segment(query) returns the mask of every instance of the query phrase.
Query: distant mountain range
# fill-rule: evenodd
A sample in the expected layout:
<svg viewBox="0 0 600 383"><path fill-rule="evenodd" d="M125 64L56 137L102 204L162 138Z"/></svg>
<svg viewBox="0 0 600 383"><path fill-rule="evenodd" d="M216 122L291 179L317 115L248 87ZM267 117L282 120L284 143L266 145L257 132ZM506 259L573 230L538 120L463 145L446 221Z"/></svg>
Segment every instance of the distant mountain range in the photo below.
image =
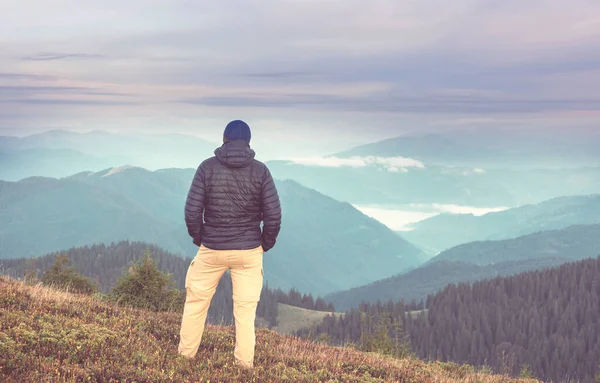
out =
<svg viewBox="0 0 600 383"><path fill-rule="evenodd" d="M475 241L508 239L542 231L561 229L571 225L600 223L600 195L561 197L533 205L527 205L499 212L491 213L482 216L451 214L442 214L411 225L412 231L403 232L404 237L415 244L431 249L444 250L458 245Z"/></svg>
<svg viewBox="0 0 600 383"><path fill-rule="evenodd" d="M564 129L546 129L535 131L523 131L504 129L450 130L444 133L403 136L361 146L336 154L336 156L346 158L355 156L410 157L431 165L510 169L562 168L589 167L600 167L600 153L597 149L600 145L600 133L592 131L584 132L580 134L566 134Z"/></svg>
<svg viewBox="0 0 600 383"><path fill-rule="evenodd" d="M118 168L95 172L85 172L61 179L34 177L17 182L0 182L0 258L12 258L37 256L67 248L123 240L141 241L158 245L169 251L189 256L194 255L197 249L188 237L183 221L183 207L194 169L168 169L151 172L140 168ZM271 287L297 288L301 291L319 295L368 283L419 266L425 259L425 255L418 249L375 220L364 215L349 204L340 202L291 181L277 181L284 212L282 230L277 247L265 255L265 277Z"/></svg>
<svg viewBox="0 0 600 383"><path fill-rule="evenodd" d="M219 144L206 141L191 135L169 134L138 134L110 133L102 131L94 131L87 133L78 133L60 130L55 130L21 138L0 136L0 179L14 181L31 176L42 176L59 178L83 171L99 171L103 169L129 164L153 170L171 167L180 168L195 167L205 158L211 156L214 150Z"/></svg>
<svg viewBox="0 0 600 383"><path fill-rule="evenodd" d="M51 149L37 148L18 150L9 150L0 148L0 180L14 181L36 175L50 176L60 178L65 177L86 170L98 171L110 167L129 162L132 159L121 156L104 157L102 158L89 155L76 150L68 149Z"/></svg>
<svg viewBox="0 0 600 383"><path fill-rule="evenodd" d="M520 273L526 271L556 266L571 261L600 256L600 224L594 225L576 225L561 230L541 232L509 240L477 242L463 244L443 252L423 266L409 272L346 291L330 294L326 298L335 305L336 309L345 310L351 307L355 307L363 301L368 302L404 299L406 301L426 299L429 294L433 294L451 283L467 282Z"/></svg>
<svg viewBox="0 0 600 383"><path fill-rule="evenodd" d="M587 140L580 139L570 143L569 138L562 139L532 136L521 137L514 134L496 137L498 133L467 133L458 131L443 134L418 136L407 136L359 147L332 157L267 162L277 178L294 180L338 200L358 205L438 204L451 204L486 208L509 207L538 202L560 196L600 193L600 164L596 159L596 135ZM84 171L99 171L128 164L154 170L165 168L194 168L205 158L212 155L214 150L221 143L212 143L191 135L169 134L128 134L94 131L87 133L55 130L26 137L0 137L0 180L15 181L32 176L60 178ZM572 161L568 159L581 157L586 161ZM469 161L456 160L467 155ZM518 162L523 166L513 166L512 160ZM562 166L552 166L558 159ZM404 161L396 157L415 158ZM415 165L417 160L421 167L402 165ZM539 152L553 155L543 157ZM265 153L258 151L258 159Z"/></svg>

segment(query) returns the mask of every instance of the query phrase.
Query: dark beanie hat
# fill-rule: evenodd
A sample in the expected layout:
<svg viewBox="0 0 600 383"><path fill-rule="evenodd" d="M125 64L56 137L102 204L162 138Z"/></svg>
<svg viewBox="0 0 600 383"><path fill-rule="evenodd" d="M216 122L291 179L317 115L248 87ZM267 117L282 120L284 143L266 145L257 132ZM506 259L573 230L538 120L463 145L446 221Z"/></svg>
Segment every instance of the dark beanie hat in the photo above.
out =
<svg viewBox="0 0 600 383"><path fill-rule="evenodd" d="M236 120L229 122L225 129L223 138L224 142L236 140L243 140L249 143L251 139L251 134L250 127L244 122L240 120Z"/></svg>

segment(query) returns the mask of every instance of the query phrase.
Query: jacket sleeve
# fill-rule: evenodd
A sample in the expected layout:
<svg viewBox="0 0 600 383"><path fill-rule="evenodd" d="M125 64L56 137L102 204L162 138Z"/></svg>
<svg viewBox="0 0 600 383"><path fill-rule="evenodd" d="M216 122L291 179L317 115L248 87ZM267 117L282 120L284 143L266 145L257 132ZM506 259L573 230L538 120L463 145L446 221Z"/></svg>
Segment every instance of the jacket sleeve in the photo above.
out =
<svg viewBox="0 0 600 383"><path fill-rule="evenodd" d="M273 248L276 242L281 226L282 213L278 193L270 171L267 169L261 192L261 198L263 221L262 244L264 252L266 252Z"/></svg>
<svg viewBox="0 0 600 383"><path fill-rule="evenodd" d="M193 238L193 243L199 246L201 245L203 230L203 216L205 205L205 193L204 170L202 163L198 168L196 172L188 193L185 208L185 221L189 235Z"/></svg>

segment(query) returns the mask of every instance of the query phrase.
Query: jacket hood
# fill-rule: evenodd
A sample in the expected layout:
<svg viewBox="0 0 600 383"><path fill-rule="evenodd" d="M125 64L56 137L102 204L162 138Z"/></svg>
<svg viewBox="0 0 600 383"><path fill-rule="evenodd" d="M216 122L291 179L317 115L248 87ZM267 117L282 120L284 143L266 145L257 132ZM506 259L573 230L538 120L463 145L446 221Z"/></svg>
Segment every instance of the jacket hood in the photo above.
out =
<svg viewBox="0 0 600 383"><path fill-rule="evenodd" d="M215 150L214 153L217 159L227 167L236 168L240 168L245 167L251 164L255 157L255 151L250 148L248 142L244 140L235 140L226 142L220 147Z"/></svg>

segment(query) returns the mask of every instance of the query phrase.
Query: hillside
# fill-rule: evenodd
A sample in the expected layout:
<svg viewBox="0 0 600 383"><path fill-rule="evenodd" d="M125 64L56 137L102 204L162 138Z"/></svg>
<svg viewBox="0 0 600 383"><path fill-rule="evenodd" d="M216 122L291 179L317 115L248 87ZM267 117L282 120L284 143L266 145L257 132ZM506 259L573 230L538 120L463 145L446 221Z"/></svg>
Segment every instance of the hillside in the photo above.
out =
<svg viewBox="0 0 600 383"><path fill-rule="evenodd" d="M326 295L324 298L327 302L331 302L340 312L357 307L363 302L382 302L402 300L406 302L426 300L428 296L436 293L451 283L472 282L502 276L511 275L530 270L536 270L556 266L568 262L565 258L547 258L545 259L537 259L498 263L493 265L481 266L464 262L442 260L427 264L409 272L388 278L355 288Z"/></svg>
<svg viewBox="0 0 600 383"><path fill-rule="evenodd" d="M178 228L176 224L163 220L153 211L142 206L137 200L117 191L98 187L92 184L68 178L59 180L50 178L32 177L14 183L0 182L0 258L37 256L71 247L129 239L149 242L160 237L159 246L175 252L184 252L182 240L174 235Z"/></svg>
<svg viewBox="0 0 600 383"><path fill-rule="evenodd" d="M493 241L483 241L464 244L447 250L430 260L430 262L443 261L461 261L481 266L493 265L501 262L512 261L519 261L552 257L573 260L596 257L600 254L600 224L594 225L575 225L560 230L544 231L512 239Z"/></svg>
<svg viewBox="0 0 600 383"><path fill-rule="evenodd" d="M194 169L166 169L152 172L138 168L118 168L95 173L88 172L61 179L35 177L15 182L0 182L0 258L15 258L37 256L71 247L125 240L140 241L157 245L171 252L191 257L198 251L188 236L183 220L183 207ZM422 252L377 221L366 216L347 203L342 203L292 181L277 181L284 215L281 233L276 248L265 255L265 277L270 286L287 289L294 287L304 292L320 295L361 285L416 267L426 259Z"/></svg>
<svg viewBox="0 0 600 383"><path fill-rule="evenodd" d="M574 225L600 224L600 194L586 196L575 196L555 198L538 204L527 205L499 212L489 213L482 216L446 214L436 216L411 225L413 230L404 232L403 236L413 243L428 248L432 248L442 251L458 245L476 241L508 239L543 231L558 230Z"/></svg>
<svg viewBox="0 0 600 383"><path fill-rule="evenodd" d="M319 311L306 309L299 307L279 303L278 306L277 326L271 328L272 330L283 334L292 335L302 329L311 327L320 322L327 316L333 314L330 312ZM333 315L340 315L338 312Z"/></svg>
<svg viewBox="0 0 600 383"><path fill-rule="evenodd" d="M416 267L425 261L424 253L379 222L361 213L349 204L336 201L317 192L303 187L292 181L282 181L278 186L285 215L277 248L265 256L265 273L272 275L268 284L284 288L295 287L304 292L311 292L320 295L337 290L337 285L356 286L365 280L373 281L378 279L377 275L390 275L391 270L407 270Z"/></svg>
<svg viewBox="0 0 600 383"><path fill-rule="evenodd" d="M51 379L55 382L87 381L94 382L121 381L154 382L194 382L198 381L225 382L371 382L474 382L488 383L501 382L527 382L474 372L466 367L435 362L431 363L408 359L397 360L372 354L364 354L351 349L314 344L266 330L257 330L257 346L254 371L239 369L233 365L234 328L208 326L197 357L191 361L177 357L177 345L181 315L128 309L87 297L72 295L38 286L31 287L0 276L0 369L6 382L33 382Z"/></svg>

